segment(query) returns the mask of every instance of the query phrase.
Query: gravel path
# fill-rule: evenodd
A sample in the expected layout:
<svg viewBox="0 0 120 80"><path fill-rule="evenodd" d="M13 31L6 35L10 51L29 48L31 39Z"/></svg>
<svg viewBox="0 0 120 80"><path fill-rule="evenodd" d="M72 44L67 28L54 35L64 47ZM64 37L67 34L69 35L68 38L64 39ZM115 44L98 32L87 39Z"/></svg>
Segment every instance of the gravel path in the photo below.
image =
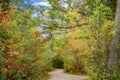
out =
<svg viewBox="0 0 120 80"><path fill-rule="evenodd" d="M50 76L48 80L84 80L88 78L87 76L81 76L69 74L64 73L63 70L64 69L57 69L51 72L49 72L49 76Z"/></svg>

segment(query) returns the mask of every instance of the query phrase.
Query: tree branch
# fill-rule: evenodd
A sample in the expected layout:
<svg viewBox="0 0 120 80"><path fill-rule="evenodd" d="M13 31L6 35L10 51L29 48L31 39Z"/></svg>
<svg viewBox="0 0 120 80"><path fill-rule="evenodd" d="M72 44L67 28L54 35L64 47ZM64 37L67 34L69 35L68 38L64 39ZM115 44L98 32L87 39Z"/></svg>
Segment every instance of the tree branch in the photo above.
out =
<svg viewBox="0 0 120 80"><path fill-rule="evenodd" d="M82 27L80 26L88 25L88 23L82 23L84 24L79 24L66 26L60 26L59 28L69 29L77 27Z"/></svg>
<svg viewBox="0 0 120 80"><path fill-rule="evenodd" d="M51 4L54 9L64 12L64 13L68 11L65 10L60 9L62 8L57 8L57 7L53 5L51 0L48 0L50 4ZM86 13L82 11L76 11L79 13L84 16L86 15ZM68 2L64 0L63 1L68 4L71 9L73 9L72 5Z"/></svg>

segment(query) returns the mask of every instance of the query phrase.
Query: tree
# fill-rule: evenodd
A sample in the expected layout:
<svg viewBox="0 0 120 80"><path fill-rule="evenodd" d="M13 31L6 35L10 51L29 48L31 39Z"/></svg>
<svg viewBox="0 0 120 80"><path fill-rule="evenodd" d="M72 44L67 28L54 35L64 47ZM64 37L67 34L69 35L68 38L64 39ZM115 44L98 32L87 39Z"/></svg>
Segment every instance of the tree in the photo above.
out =
<svg viewBox="0 0 120 80"><path fill-rule="evenodd" d="M111 43L110 56L109 54L110 57L110 61L109 59L110 65L111 66L116 66L118 60L118 56L117 58L119 51L118 52L119 47L118 46L120 45L118 45L120 42L120 0L117 0L117 4L116 11L115 19L116 25L115 26L116 34L113 38L112 42Z"/></svg>

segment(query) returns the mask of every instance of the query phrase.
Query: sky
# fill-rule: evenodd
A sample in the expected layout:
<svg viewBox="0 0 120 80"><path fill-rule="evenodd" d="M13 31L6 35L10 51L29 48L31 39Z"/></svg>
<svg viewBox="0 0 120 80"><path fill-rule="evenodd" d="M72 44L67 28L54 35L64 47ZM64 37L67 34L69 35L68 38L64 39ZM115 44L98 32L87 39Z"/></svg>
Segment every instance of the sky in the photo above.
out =
<svg viewBox="0 0 120 80"><path fill-rule="evenodd" d="M29 0L34 4L32 5L37 5L35 6L39 5L50 6L47 0Z"/></svg>
<svg viewBox="0 0 120 80"><path fill-rule="evenodd" d="M46 1L48 0L30 0L33 4L33 5L37 6L38 5L42 5L49 6L48 2ZM35 28L37 29L45 33L47 32L43 29L44 28L39 27ZM35 17L37 16L37 15L36 13L31 16ZM45 36L44 34L43 36Z"/></svg>
<svg viewBox="0 0 120 80"><path fill-rule="evenodd" d="M46 0L44 0L29 0L32 2L42 2Z"/></svg>

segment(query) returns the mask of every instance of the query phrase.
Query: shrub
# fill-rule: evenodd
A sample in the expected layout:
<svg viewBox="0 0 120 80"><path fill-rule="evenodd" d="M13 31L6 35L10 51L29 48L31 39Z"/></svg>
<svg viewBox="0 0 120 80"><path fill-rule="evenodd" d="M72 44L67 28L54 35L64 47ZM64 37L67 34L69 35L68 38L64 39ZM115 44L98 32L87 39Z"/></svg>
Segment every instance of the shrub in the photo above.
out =
<svg viewBox="0 0 120 80"><path fill-rule="evenodd" d="M73 55L66 55L64 58L64 68L66 72L68 72L80 74L86 74L87 72L85 68L84 60L82 56L80 57L78 57L78 62L76 59Z"/></svg>
<svg viewBox="0 0 120 80"><path fill-rule="evenodd" d="M72 72L73 68L74 68L71 56L68 55L64 57L64 70L67 72Z"/></svg>

